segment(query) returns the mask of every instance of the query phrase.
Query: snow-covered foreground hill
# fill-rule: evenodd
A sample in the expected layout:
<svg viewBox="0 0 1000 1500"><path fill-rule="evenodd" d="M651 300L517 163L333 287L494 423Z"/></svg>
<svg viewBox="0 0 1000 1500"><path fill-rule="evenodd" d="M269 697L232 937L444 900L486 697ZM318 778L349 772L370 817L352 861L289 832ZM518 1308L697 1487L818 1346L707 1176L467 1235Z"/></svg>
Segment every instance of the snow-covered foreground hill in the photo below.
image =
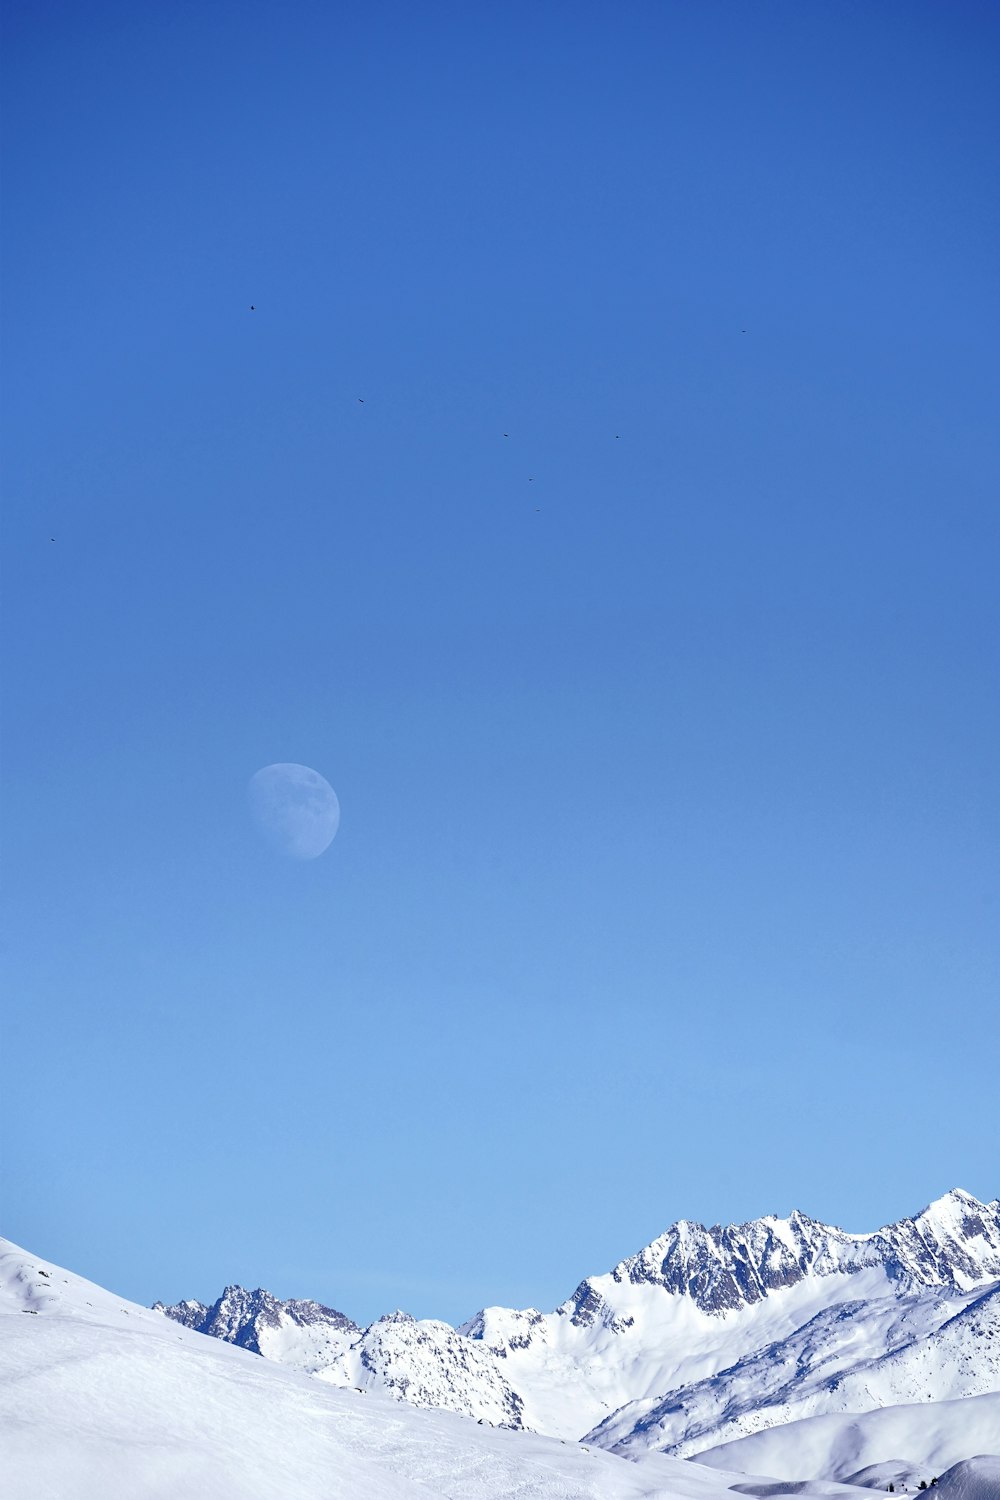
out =
<svg viewBox="0 0 1000 1500"><path fill-rule="evenodd" d="M7 1500L363 1500L633 1500L721 1500L740 1476L657 1455L633 1463L612 1454L523 1432L499 1430L455 1414L420 1410L384 1395L336 1389L220 1340L212 1341L0 1240L0 1494ZM808 1488L811 1496L861 1496L861 1490L823 1484Z"/></svg>
<svg viewBox="0 0 1000 1500"><path fill-rule="evenodd" d="M857 1414L818 1416L776 1427L698 1455L698 1463L725 1469L767 1473L790 1482L804 1475L818 1475L858 1483L870 1482L863 1471L871 1467L882 1469L890 1478L893 1467L910 1489L922 1479L928 1482L958 1463L978 1455L997 1454L1000 1449L1000 1392L962 1400L886 1407ZM990 1492L990 1500L1000 1500L1000 1485ZM1000 1467L1000 1457L993 1456L992 1463ZM888 1479L877 1487L886 1490Z"/></svg>
<svg viewBox="0 0 1000 1500"><path fill-rule="evenodd" d="M850 1234L797 1213L712 1229L683 1220L605 1275L588 1278L556 1312L488 1307L460 1329L394 1312L362 1331L341 1313L312 1302L280 1302L266 1293L231 1286L213 1306L190 1302L162 1310L175 1320L336 1384L387 1392L419 1406L431 1406L567 1439L580 1439L631 1457L653 1450L684 1456L773 1425L824 1413L863 1411L877 1405L942 1400L1000 1390L1000 1200L986 1205L957 1189L913 1217L868 1234Z"/></svg>
<svg viewBox="0 0 1000 1500"><path fill-rule="evenodd" d="M985 1455L961 1462L949 1470L942 1478L936 1492L937 1500L996 1500L1000 1493L1000 1457Z"/></svg>

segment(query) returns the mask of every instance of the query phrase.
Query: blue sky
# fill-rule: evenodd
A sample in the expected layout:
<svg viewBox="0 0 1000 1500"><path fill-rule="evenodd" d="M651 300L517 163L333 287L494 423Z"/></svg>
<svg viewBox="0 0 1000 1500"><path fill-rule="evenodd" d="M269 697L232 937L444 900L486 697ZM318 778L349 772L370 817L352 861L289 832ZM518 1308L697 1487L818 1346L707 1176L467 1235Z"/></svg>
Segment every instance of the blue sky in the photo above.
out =
<svg viewBox="0 0 1000 1500"><path fill-rule="evenodd" d="M317 5L7 5L4 316L6 1027L3 1233L138 1300L214 1295L230 1280L328 1301L362 1320L394 1306L458 1320L489 1301L549 1307L681 1216L726 1221L795 1207L859 1230L911 1211L954 1184L993 1198L997 1182L998 833L997 65L1000 22L992 5L900 3ZM275 760L315 766L340 796L341 831L319 860L284 861L261 842L246 811L248 777Z"/></svg>

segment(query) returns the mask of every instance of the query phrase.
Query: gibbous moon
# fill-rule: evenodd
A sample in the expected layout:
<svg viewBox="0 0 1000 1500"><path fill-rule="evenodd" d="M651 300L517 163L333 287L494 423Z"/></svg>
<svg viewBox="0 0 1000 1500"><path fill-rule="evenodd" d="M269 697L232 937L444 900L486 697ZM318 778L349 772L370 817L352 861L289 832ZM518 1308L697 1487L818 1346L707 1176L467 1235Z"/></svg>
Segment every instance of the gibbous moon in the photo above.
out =
<svg viewBox="0 0 1000 1500"><path fill-rule="evenodd" d="M251 811L257 826L274 849L283 854L296 859L314 859L326 850L337 832L340 816L339 802L330 784L314 769L295 763L274 763L256 772L249 782L248 793Z"/></svg>

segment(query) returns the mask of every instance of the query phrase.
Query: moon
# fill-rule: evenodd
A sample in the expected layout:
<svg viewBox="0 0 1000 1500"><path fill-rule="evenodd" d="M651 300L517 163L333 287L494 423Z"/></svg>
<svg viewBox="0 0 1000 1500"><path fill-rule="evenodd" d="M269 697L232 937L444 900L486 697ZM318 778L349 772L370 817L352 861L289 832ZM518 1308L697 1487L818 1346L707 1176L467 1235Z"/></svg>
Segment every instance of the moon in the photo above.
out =
<svg viewBox="0 0 1000 1500"><path fill-rule="evenodd" d="M258 770L251 778L247 789L253 819L268 843L279 853L300 860L315 859L327 849L336 834L340 818L340 806L334 790L322 775L312 768L296 763L275 763Z"/></svg>

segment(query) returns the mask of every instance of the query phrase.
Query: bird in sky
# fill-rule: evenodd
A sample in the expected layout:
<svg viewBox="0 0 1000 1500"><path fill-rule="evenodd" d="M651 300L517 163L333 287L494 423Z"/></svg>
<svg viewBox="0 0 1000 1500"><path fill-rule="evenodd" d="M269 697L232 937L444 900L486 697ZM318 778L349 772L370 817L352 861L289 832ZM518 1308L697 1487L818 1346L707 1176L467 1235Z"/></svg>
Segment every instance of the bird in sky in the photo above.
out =
<svg viewBox="0 0 1000 1500"><path fill-rule="evenodd" d="M250 309L252 311L256 310L255 309L255 305L251 304Z"/></svg>
<svg viewBox="0 0 1000 1500"><path fill-rule="evenodd" d="M365 398L357 398L359 404L365 404L364 399Z"/></svg>
<svg viewBox="0 0 1000 1500"><path fill-rule="evenodd" d="M505 432L503 435L506 438L510 437L509 436L509 434Z"/></svg>

